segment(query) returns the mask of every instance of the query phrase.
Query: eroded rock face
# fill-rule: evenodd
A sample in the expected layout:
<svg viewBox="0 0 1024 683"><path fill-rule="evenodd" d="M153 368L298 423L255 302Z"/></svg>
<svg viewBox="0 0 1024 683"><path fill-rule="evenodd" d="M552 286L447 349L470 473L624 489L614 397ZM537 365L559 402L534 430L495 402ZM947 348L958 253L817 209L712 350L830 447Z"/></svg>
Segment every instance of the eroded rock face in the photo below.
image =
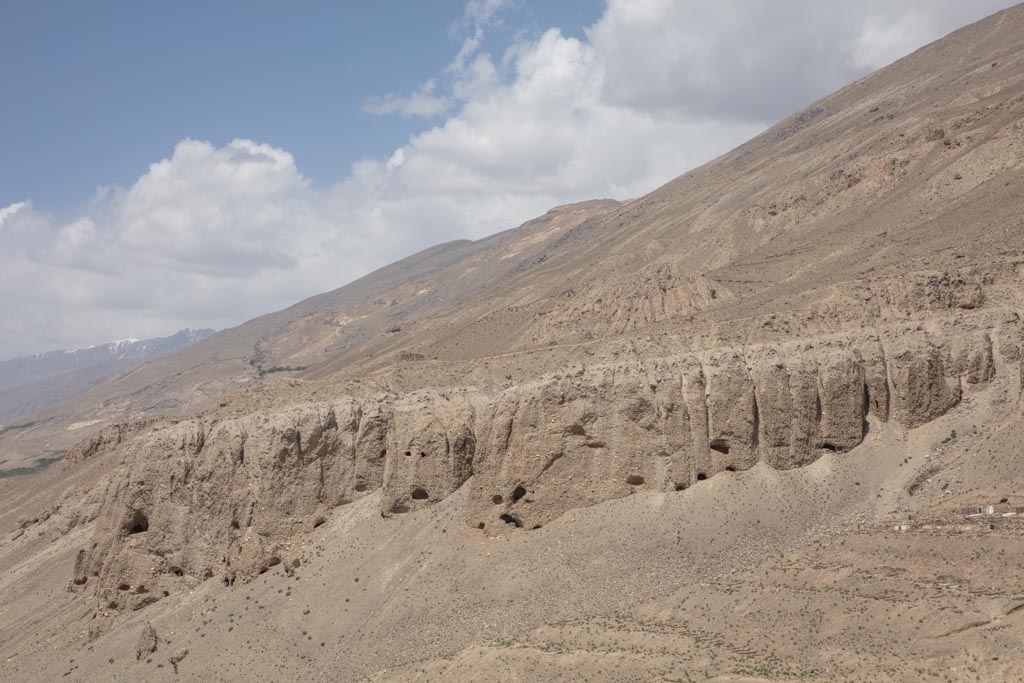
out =
<svg viewBox="0 0 1024 683"><path fill-rule="evenodd" d="M737 350L711 353L703 362L706 379L706 395L709 447L711 451L713 471L749 469L756 463L759 425L759 413L755 397L755 388L743 356Z"/></svg>
<svg viewBox="0 0 1024 683"><path fill-rule="evenodd" d="M1021 323L1016 316L984 313L971 322L955 321L816 339L722 349L657 359L635 359L577 367L500 390L456 389L306 403L231 419L195 419L145 432L124 446L125 465L105 494L94 545L80 554L75 569L75 583L95 585L101 606L134 610L208 577L230 586L289 559L290 547L337 507L381 488L381 515L406 514L444 499L472 478L466 524L486 530L539 527L568 511L644 490L679 491L726 470L745 470L761 461L778 470L805 466L829 452L845 453L862 442L870 421L896 420L910 428L938 418L959 402L962 391L994 379L1002 366L1021 362Z"/></svg>
<svg viewBox="0 0 1024 683"><path fill-rule="evenodd" d="M72 467L102 452L116 447L150 425L153 421L146 418L108 426L98 432L84 439L69 450L63 462L63 467Z"/></svg>
<svg viewBox="0 0 1024 683"><path fill-rule="evenodd" d="M636 489L670 477L689 483L693 464L685 456L692 438L688 408L682 392L684 379L675 360L582 368L504 391L481 413L479 447L468 521L474 526L500 524L535 528L567 510L626 495Z"/></svg>
<svg viewBox="0 0 1024 683"><path fill-rule="evenodd" d="M101 603L110 608L138 608L160 599L166 593L214 576L229 586L238 579L247 580L284 560L291 538L323 522L331 508L354 500L382 485L388 428L391 423L390 397L361 401L345 397L332 404L311 404L219 422L189 420L135 439L126 449L126 466L108 490L99 517L95 545L77 559L74 583L83 584L97 577Z"/></svg>
<svg viewBox="0 0 1024 683"><path fill-rule="evenodd" d="M913 344L899 350L890 360L890 380L893 390L893 416L907 427L917 427L945 413L959 401L961 394L959 377L953 378L947 377L944 361L940 350L933 346Z"/></svg>
<svg viewBox="0 0 1024 683"><path fill-rule="evenodd" d="M388 452L392 455L387 459L383 483L382 513L386 515L409 512L446 497L459 488L472 474L476 443L474 428L474 404L463 394L451 396L431 391L410 393L396 401L388 439Z"/></svg>

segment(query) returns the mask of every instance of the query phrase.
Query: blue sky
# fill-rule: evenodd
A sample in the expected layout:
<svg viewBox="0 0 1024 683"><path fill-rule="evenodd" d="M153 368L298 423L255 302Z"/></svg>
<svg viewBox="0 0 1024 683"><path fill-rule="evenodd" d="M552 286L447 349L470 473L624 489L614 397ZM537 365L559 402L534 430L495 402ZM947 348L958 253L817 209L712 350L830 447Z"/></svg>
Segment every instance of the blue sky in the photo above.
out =
<svg viewBox="0 0 1024 683"><path fill-rule="evenodd" d="M137 2L7 1L0 6L0 357L170 334L184 327L226 328L338 286L416 251L447 240L482 237L520 224L557 205L599 197L625 199L643 194L740 144L794 111L956 29L1011 4L1008 0L865 0L832 3L819 0L460 0L344 2Z"/></svg>
<svg viewBox="0 0 1024 683"><path fill-rule="evenodd" d="M0 207L28 197L54 211L66 212L90 199L98 185L130 184L154 161L165 157L179 140L190 137L222 145L235 138L250 138L289 150L304 173L320 185L345 178L353 161L392 152L424 122L363 113L364 99L387 92L406 92L443 69L458 47L464 0L281 3L265 1L87 2L5 2L0 29L0 78L8 103L0 109ZM507 27L494 30L488 41L492 46L514 34L559 26L578 35L600 15L602 3L597 0L522 3L508 11Z"/></svg>

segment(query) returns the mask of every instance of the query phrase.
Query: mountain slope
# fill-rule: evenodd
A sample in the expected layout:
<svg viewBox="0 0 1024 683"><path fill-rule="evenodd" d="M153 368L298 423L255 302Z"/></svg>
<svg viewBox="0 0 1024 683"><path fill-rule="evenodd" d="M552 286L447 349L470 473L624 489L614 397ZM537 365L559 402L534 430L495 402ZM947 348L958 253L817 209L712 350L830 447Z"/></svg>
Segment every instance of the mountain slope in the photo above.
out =
<svg viewBox="0 0 1024 683"><path fill-rule="evenodd" d="M260 337L253 360L311 358L333 351L320 334L326 316L346 315L335 357L305 370L306 381L272 381L224 402L217 410L143 434L123 447L129 479L146 483L109 493L95 543L76 568L77 581L100 576L99 595L122 607L152 602L152 594L117 598L120 585L163 572L170 553L186 552L178 566L191 577L222 573L226 583L254 578L295 532L335 508L382 488L381 513L388 517L423 510L471 483L465 524L488 533L506 526L540 529L569 511L647 490L678 493L720 473L747 470L760 463L782 470L807 466L831 452L847 453L865 441L874 423L918 427L940 418L996 381L1004 386L1019 376L1022 334L1021 262L1024 164L1024 47L1017 38L1024 19L1018 8L953 35L811 107L731 153L631 203L570 206L485 243L449 245L396 269L386 269L344 290L345 304L326 314L322 302L308 302L282 315L290 320ZM146 534L144 545L121 532L182 508L204 508L205 517ZM206 500L211 486L218 491L216 506ZM1002 254L991 253L993 234ZM167 590L177 579L157 580Z"/></svg>
<svg viewBox="0 0 1024 683"><path fill-rule="evenodd" d="M13 528L0 550L5 579L0 675L27 680L262 678L271 679L486 680L915 680L943 674L958 680L1013 680L1024 675L1019 555L1024 489L1024 320L1024 6L1017 6L949 36L809 107L732 152L636 200L568 206L487 241L442 245L331 293L224 333L92 391L87 410L105 409L107 419L168 400L183 414L130 425L89 442L66 468L20 483L0 480L0 519ZM309 366L299 371L265 373L272 365Z"/></svg>
<svg viewBox="0 0 1024 683"><path fill-rule="evenodd" d="M811 308L839 308L845 319L900 319L907 307L858 290L887 287L911 271L925 279L1003 263L1010 273L1022 245L1021 146L1019 128L1022 91L1019 47L1011 37L1017 9L950 36L810 106L737 149L636 201L587 203L547 215L520 228L476 243L458 242L430 249L342 288L240 326L56 412L38 416L38 434L26 429L7 449L29 459L54 437L54 425L100 421L105 424L168 408L179 414L212 406L224 392L257 379L252 365L306 367L305 378L363 377L372 372L387 373L380 386L404 390L438 382L434 368L420 369L422 361L460 362L544 348L541 359L492 366L488 383L510 374L518 380L563 366L571 355L548 351L551 346L683 333L688 343L712 345L725 330L737 340L763 334L753 315L786 314L790 333L837 330L832 315L805 319L792 313ZM454 366L450 376L464 375L464 366Z"/></svg>
<svg viewBox="0 0 1024 683"><path fill-rule="evenodd" d="M76 350L60 350L0 361L0 389L9 389L81 369L118 361L139 361L148 360L195 343L212 335L215 331L208 329L196 330L184 329L168 337L141 340L129 339Z"/></svg>
<svg viewBox="0 0 1024 683"><path fill-rule="evenodd" d="M408 319L430 314L469 296L482 281L500 279L502 273L520 268L548 242L591 216L610 210L619 203L605 200L558 208L512 232L501 233L476 242L465 240L435 246L379 270L345 286L214 335L179 352L163 356L95 386L90 392L10 423L8 431L0 433L0 447L9 467L28 465L55 450L67 450L91 431L148 415L181 415L213 407L230 391L260 383L260 368L307 366L322 362L344 349L366 346L394 335ZM469 283L452 273L477 272Z"/></svg>
<svg viewBox="0 0 1024 683"><path fill-rule="evenodd" d="M93 386L114 375L122 373L142 363L179 350L209 337L215 332L209 329L195 330L186 329L168 337L145 340L125 340L82 349L54 351L0 362L0 422L7 422L25 414L34 412L83 393Z"/></svg>
<svg viewBox="0 0 1024 683"><path fill-rule="evenodd" d="M459 359L624 333L693 329L771 312L791 312L850 296L844 282L901 277L909 271L938 272L1014 261L1024 240L1020 118L1024 99L1020 45L1013 37L1017 10L957 33L820 101L717 160L683 176L647 196L579 226L549 248L531 266L436 320L425 320L398 348L415 348L428 357ZM873 315L878 302L835 301L858 315ZM352 353L339 357L338 369L363 359ZM393 360L374 351L377 367Z"/></svg>

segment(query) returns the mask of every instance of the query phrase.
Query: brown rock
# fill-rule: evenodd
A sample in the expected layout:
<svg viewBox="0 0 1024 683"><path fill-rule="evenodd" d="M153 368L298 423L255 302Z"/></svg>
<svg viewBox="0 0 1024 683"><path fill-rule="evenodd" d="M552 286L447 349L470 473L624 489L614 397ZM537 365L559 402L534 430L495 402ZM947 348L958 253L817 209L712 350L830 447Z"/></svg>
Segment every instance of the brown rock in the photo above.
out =
<svg viewBox="0 0 1024 683"><path fill-rule="evenodd" d="M151 623L146 622L143 627L138 640L136 650L136 659L139 660L145 656L156 652L158 648L158 640L156 632Z"/></svg>

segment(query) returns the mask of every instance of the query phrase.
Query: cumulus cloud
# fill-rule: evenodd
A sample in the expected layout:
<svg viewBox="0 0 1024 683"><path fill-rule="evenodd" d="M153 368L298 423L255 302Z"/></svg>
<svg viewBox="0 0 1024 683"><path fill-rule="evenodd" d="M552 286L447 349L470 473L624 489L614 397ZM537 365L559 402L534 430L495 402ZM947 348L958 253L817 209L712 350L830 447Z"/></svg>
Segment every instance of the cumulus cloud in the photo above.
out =
<svg viewBox="0 0 1024 683"><path fill-rule="evenodd" d="M977 0L967 3L927 0L905 0L899 3L871 0L867 15L859 19L858 32L854 40L848 44L851 54L850 63L857 69L873 70L885 66L920 46L962 25L972 22L1013 4L1005 0Z"/></svg>
<svg viewBox="0 0 1024 683"><path fill-rule="evenodd" d="M968 4L952 0L864 0L842 3L824 3L817 0L787 0L783 2L759 2L755 0L722 0L712 3L695 0L609 0L604 16L586 31L589 43L608 67L604 87L607 101L643 110L673 110L685 114L737 120L774 122L868 72L888 64L952 30L1005 7L1007 0L977 0Z"/></svg>
<svg viewBox="0 0 1024 683"><path fill-rule="evenodd" d="M0 229L2 229L5 223L8 218L14 216L17 212L26 207L27 202L17 202L1 209L0 210Z"/></svg>
<svg viewBox="0 0 1024 683"><path fill-rule="evenodd" d="M169 333L186 326L225 327L335 287L420 248L451 239L482 236L514 226L558 204L590 198L636 196L729 149L790 112L958 26L1000 8L1002 1L907 0L898 4L873 0L825 7L812 0L766 3L755 0L609 0L600 18L578 40L555 28L515 39L498 54L483 50L488 30L514 18L519 3L506 0L471 0L455 32L460 46L447 69L409 95L388 95L365 103L374 113L448 118L417 133L401 149L355 164L346 179L327 189L315 190L286 150L244 139L221 146L185 139L128 187L102 187L78 217L61 222L28 200L0 209L0 357L52 348Z"/></svg>

